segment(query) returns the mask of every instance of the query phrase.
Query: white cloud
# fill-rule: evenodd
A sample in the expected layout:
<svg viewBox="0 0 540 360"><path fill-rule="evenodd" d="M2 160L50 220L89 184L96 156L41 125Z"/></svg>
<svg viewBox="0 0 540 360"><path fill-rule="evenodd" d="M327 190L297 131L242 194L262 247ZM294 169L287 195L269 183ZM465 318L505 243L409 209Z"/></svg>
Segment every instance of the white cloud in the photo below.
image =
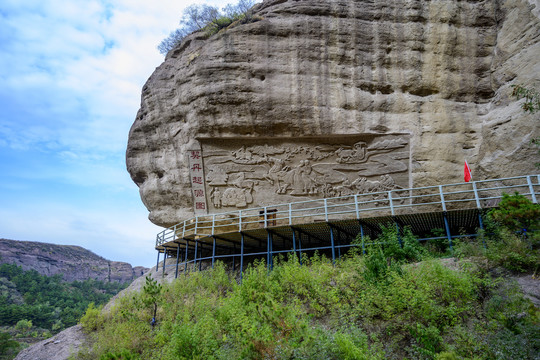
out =
<svg viewBox="0 0 540 360"><path fill-rule="evenodd" d="M194 3L224 6L228 1L149 0L3 0L0 27L0 105L4 108L0 115L0 146L8 149L0 149L0 200L0 237L84 246L109 259L151 265L155 259L154 240L159 228L147 221L147 212L139 198L137 189L125 171L124 154L129 128L133 122L140 102L140 95L143 84L163 59L156 47L178 24L183 8Z"/></svg>

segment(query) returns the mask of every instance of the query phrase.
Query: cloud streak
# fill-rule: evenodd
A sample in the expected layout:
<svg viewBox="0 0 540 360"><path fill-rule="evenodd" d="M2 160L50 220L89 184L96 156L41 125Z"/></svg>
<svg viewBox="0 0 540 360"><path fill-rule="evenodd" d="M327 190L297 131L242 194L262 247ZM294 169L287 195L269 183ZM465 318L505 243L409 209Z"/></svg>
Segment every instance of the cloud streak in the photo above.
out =
<svg viewBox="0 0 540 360"><path fill-rule="evenodd" d="M183 8L193 3L224 6L227 1L129 0L88 0L82 1L60 0L4 0L0 14L0 141L0 237L78 245L86 247L105 257L150 266L154 260L148 259L158 228L146 221L147 213L139 198L137 190L126 171L124 161L128 132L139 106L141 88L153 70L163 59L156 47L178 24Z"/></svg>

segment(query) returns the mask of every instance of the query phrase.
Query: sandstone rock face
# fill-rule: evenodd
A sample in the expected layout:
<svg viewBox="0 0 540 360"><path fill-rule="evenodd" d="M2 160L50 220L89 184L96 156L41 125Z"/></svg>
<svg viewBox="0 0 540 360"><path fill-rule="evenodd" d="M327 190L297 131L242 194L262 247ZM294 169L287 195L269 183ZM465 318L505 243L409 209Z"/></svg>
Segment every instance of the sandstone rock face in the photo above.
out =
<svg viewBox="0 0 540 360"><path fill-rule="evenodd" d="M131 281L141 276L147 269L143 267L132 267L129 263L109 261L81 247L75 246L58 245L45 243L0 239L0 263L8 263L20 266L25 270L34 270L43 275L49 276L61 274L65 281L80 281L91 279L109 282L113 281L122 283Z"/></svg>
<svg viewBox="0 0 540 360"><path fill-rule="evenodd" d="M514 83L540 89L540 5L538 0L432 0L379 0L267 0L254 8L258 21L229 28L209 38L201 33L192 34L179 46L170 52L143 87L141 107L130 132L127 153L127 167L155 224L169 226L198 213L217 212L358 192L462 182L463 160L470 162L474 180L535 173L536 151L528 142L539 135L538 114L525 114L511 94Z"/></svg>

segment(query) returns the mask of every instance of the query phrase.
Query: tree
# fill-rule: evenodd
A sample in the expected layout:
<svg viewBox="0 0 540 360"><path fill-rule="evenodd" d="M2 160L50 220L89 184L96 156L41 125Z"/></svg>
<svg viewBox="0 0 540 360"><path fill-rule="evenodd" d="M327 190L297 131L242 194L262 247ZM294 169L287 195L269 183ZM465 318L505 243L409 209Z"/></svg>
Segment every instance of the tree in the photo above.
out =
<svg viewBox="0 0 540 360"><path fill-rule="evenodd" d="M180 27L170 33L168 37L162 40L157 47L161 54L165 54L181 43L186 36L197 31L204 31L209 35L216 33L220 30L230 25L234 22L242 19L251 20L251 14L250 10L256 2L256 0L241 0L235 5L228 4L220 11L217 7L206 5L191 5L184 9L180 23Z"/></svg>
<svg viewBox="0 0 540 360"><path fill-rule="evenodd" d="M157 312L158 302L162 289L162 285L157 283L157 281L149 276L146 276L146 283L143 288L143 303L147 306L153 306L153 310L152 327L154 327L156 322L156 316Z"/></svg>
<svg viewBox="0 0 540 360"><path fill-rule="evenodd" d="M11 339L11 335L9 333L5 332L0 332L0 358L5 358L3 357L12 353L18 349L19 345L20 344L16 341Z"/></svg>

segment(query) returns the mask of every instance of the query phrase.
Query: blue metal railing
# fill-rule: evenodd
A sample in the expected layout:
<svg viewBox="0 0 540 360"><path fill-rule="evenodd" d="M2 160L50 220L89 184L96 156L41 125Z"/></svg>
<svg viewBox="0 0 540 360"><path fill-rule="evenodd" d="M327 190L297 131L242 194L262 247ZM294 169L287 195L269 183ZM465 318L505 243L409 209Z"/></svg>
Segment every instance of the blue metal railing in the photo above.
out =
<svg viewBox="0 0 540 360"><path fill-rule="evenodd" d="M179 239L191 239L228 233L264 228L264 229L281 226L291 226L322 221L327 222L339 219L359 219L371 217L404 215L419 212L445 212L451 210L476 208L481 209L495 207L502 197L502 193L518 193L527 197L534 203L538 203L540 192L540 174L523 176L450 184L375 192L296 202L197 216L181 222L156 234L156 248Z"/></svg>

